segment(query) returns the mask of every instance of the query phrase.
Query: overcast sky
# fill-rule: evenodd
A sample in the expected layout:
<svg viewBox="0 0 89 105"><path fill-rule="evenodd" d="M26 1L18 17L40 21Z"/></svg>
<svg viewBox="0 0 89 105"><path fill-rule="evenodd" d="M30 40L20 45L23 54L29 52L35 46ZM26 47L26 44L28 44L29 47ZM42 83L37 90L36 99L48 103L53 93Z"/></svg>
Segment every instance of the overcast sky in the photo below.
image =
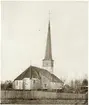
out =
<svg viewBox="0 0 89 105"><path fill-rule="evenodd" d="M1 64L2 62L1 72L2 80L13 80L27 68L31 65L39 67L42 67L42 59L44 59L47 34L48 23L49 15L49 11L51 11L50 19L51 23L51 30L52 48L52 52L54 63L54 74L60 78L66 78L67 80L71 79L82 78L88 73L88 25L88 6L87 2L29 2L31 1L25 2L13 2L9 1L11 2L2 2L1 8L2 16L2 45L2 53Z"/></svg>

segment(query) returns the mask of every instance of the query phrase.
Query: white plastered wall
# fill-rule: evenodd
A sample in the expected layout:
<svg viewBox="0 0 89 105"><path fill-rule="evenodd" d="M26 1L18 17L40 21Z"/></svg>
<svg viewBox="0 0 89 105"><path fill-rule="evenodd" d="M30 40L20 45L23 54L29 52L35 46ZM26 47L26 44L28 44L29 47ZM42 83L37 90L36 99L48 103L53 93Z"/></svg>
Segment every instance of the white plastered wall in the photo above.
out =
<svg viewBox="0 0 89 105"><path fill-rule="evenodd" d="M31 79L29 78L24 78L23 81L23 89L26 90L30 90L31 88Z"/></svg>
<svg viewBox="0 0 89 105"><path fill-rule="evenodd" d="M50 71L48 72L53 73L53 67L43 67L44 69Z"/></svg>
<svg viewBox="0 0 89 105"><path fill-rule="evenodd" d="M42 75L41 78L41 85L42 89L50 89L50 81L47 77Z"/></svg>
<svg viewBox="0 0 89 105"><path fill-rule="evenodd" d="M53 65L52 67L53 61L49 60L44 60L43 62L43 66L42 67L47 70L51 73L53 73Z"/></svg>
<svg viewBox="0 0 89 105"><path fill-rule="evenodd" d="M49 88L54 89L61 89L63 87L63 83L53 82L49 82L51 83L51 87Z"/></svg>
<svg viewBox="0 0 89 105"><path fill-rule="evenodd" d="M23 89L23 80L15 80L13 83L13 88L16 89L21 89L19 90Z"/></svg>
<svg viewBox="0 0 89 105"><path fill-rule="evenodd" d="M32 78L31 81L31 89L41 89L41 80L37 78Z"/></svg>

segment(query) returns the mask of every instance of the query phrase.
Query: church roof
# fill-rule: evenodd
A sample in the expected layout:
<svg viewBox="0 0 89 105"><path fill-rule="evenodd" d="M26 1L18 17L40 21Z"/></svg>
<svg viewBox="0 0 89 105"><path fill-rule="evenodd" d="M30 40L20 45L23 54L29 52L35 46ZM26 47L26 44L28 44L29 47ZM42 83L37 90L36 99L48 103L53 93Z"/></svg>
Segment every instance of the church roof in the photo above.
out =
<svg viewBox="0 0 89 105"><path fill-rule="evenodd" d="M15 80L21 80L25 78L31 78L29 79L34 78L36 78L41 79L41 75L42 75L48 78L50 81L55 82L59 82L63 83L58 77L53 74L52 74L48 71L42 68L39 68L34 66L30 66L30 67L26 69L23 73L18 76Z"/></svg>

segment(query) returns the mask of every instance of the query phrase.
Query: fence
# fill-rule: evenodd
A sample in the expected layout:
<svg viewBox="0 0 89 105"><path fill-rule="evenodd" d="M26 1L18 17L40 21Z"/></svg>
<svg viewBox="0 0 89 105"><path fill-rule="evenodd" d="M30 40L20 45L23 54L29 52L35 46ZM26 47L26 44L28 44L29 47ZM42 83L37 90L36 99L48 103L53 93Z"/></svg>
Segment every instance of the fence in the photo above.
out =
<svg viewBox="0 0 89 105"><path fill-rule="evenodd" d="M88 96L84 94L80 94L68 93L58 93L54 92L40 91L26 91L12 90L7 91L9 90L2 90L1 93L1 99L66 99L64 100L70 99L68 100L75 99L86 100Z"/></svg>

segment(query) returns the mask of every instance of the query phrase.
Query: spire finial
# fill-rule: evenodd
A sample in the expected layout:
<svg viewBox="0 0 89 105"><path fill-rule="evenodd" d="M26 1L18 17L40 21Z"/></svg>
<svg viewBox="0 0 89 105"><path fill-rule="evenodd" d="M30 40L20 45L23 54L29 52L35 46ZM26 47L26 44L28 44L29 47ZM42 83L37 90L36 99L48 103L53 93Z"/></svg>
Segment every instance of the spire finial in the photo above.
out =
<svg viewBox="0 0 89 105"><path fill-rule="evenodd" d="M49 22L50 20L50 15L51 13L49 9L49 11Z"/></svg>
<svg viewBox="0 0 89 105"><path fill-rule="evenodd" d="M49 11L49 22L50 20L50 9Z"/></svg>

